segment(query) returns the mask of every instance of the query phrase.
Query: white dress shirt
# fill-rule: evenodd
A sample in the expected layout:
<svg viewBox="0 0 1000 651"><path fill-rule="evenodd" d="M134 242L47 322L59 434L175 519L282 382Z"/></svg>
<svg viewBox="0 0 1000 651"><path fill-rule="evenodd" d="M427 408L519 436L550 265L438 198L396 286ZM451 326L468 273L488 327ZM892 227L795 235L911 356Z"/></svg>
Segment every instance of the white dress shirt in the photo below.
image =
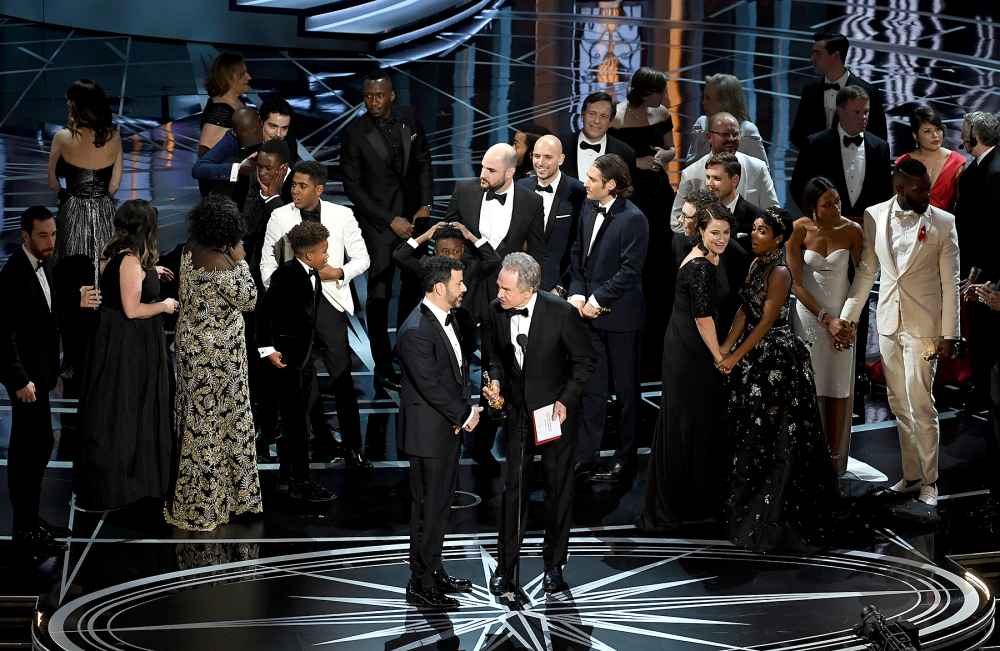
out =
<svg viewBox="0 0 1000 651"><path fill-rule="evenodd" d="M599 231L605 220L605 215L595 212L595 222L587 252L588 258ZM616 198L610 195L605 201L600 203L600 207L604 207L609 214ZM601 307L592 293L587 300L590 305L596 309L600 309ZM567 300L572 303L577 300L583 300L583 295L573 295Z"/></svg>
<svg viewBox="0 0 1000 651"><path fill-rule="evenodd" d="M536 178L536 186L551 187L553 192L535 191L543 199L543 232L547 227L547 223L550 217L552 207L554 203L555 194L558 188L561 177L561 172L557 169L556 173L552 180L548 183L543 183Z"/></svg>
<svg viewBox="0 0 1000 651"><path fill-rule="evenodd" d="M295 258L304 269L308 275L312 289L315 291L318 275L313 273L313 269L300 259ZM267 357L276 352L276 348L272 346L258 348L259 357L263 358Z"/></svg>
<svg viewBox="0 0 1000 651"><path fill-rule="evenodd" d="M839 90L828 89L824 91L823 97L827 128L833 125L833 118L836 113L836 97ZM842 90L846 85L847 80L851 72L845 69L843 76L836 80L830 80L824 79L825 83L838 84Z"/></svg>
<svg viewBox="0 0 1000 651"><path fill-rule="evenodd" d="M921 216L911 210L904 211L896 203L887 222L888 233L887 237L896 267L897 275L902 272L909 257L912 253L917 240L918 232L918 226Z"/></svg>
<svg viewBox="0 0 1000 651"><path fill-rule="evenodd" d="M578 137L577 165L578 179L582 181L587 178L587 174L597 158L607 152L607 137L606 133L599 141L590 141L581 130ZM591 149L585 149L578 147L581 142L600 146L600 151L595 152Z"/></svg>
<svg viewBox="0 0 1000 651"><path fill-rule="evenodd" d="M50 310L52 309L52 300L51 289L42 266L42 261L35 257L26 246L22 245L22 249L27 257L33 268L36 277L41 287L47 304Z"/></svg>
<svg viewBox="0 0 1000 651"><path fill-rule="evenodd" d="M529 311L527 316L516 315L510 318L510 340L514 347L515 357L518 364L522 369L524 365L524 351L518 341L518 336L522 334L527 337L530 330L531 320L534 314L535 307L537 300L537 292L535 292L523 307Z"/></svg>
<svg viewBox="0 0 1000 651"><path fill-rule="evenodd" d="M855 203L858 199L862 190L866 171L866 166L864 142L859 146L849 145L845 147L843 138L850 135L838 124L838 136L844 175L851 204ZM863 138L864 132L858 134Z"/></svg>
<svg viewBox="0 0 1000 651"><path fill-rule="evenodd" d="M511 225L514 199L513 186L511 183L505 191L495 193L499 195L506 195L506 202L502 206L499 201L486 199L487 194L483 195L480 211L480 233L496 250L507 234Z"/></svg>

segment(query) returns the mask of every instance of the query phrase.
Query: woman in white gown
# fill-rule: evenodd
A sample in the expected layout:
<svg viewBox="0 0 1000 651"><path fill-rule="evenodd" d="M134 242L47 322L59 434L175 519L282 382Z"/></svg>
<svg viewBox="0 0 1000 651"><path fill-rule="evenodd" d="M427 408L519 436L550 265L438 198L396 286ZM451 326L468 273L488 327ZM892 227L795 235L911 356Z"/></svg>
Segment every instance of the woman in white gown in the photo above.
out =
<svg viewBox="0 0 1000 651"><path fill-rule="evenodd" d="M797 299L795 330L808 344L827 439L830 445L833 465L838 474L845 472L849 454L851 397L853 388L854 349L837 349L833 336L842 325L839 316L850 286L849 271L852 261L856 263L862 251L863 231L860 226L840 214L840 198L833 182L818 176L807 183L799 202L806 216L797 220L787 246L787 261L793 277L793 291Z"/></svg>

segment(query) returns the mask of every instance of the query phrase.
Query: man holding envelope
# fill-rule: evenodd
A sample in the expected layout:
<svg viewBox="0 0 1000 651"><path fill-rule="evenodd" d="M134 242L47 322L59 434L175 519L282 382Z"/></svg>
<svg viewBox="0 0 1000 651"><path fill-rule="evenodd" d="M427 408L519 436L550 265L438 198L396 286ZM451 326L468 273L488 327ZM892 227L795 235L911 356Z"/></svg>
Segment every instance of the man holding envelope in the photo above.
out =
<svg viewBox="0 0 1000 651"><path fill-rule="evenodd" d="M553 295L539 292L541 267L529 254L518 252L505 256L497 281L498 297L488 312L483 329L484 367L494 380L482 390L488 401L502 393L510 412L505 424L507 440L507 468L499 536L500 559L489 588L494 595L508 595L516 607L523 598L518 577L519 552L524 530L523 514L526 495L525 470L537 446L542 455L546 479L544 560L545 570L543 588L548 594L568 589L561 572L566 559L572 508L576 432L583 390L595 366L588 331L574 306Z"/></svg>

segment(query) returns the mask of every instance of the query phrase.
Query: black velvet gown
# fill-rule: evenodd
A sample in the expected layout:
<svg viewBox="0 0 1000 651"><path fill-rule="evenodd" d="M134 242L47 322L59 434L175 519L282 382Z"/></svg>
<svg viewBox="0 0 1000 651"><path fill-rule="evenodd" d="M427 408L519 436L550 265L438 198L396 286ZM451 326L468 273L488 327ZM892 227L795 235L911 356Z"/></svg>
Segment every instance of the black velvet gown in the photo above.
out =
<svg viewBox="0 0 1000 651"><path fill-rule="evenodd" d="M730 458L726 441L724 377L715 367L714 361L695 324L695 318L711 317L717 320L720 308L730 294L726 275L707 259L699 256L690 260L678 270L673 310L663 341L661 408L653 436L646 489L640 525L647 529L670 529L685 524L721 519L723 515Z"/></svg>
<svg viewBox="0 0 1000 651"><path fill-rule="evenodd" d="M79 507L96 510L119 508L148 497L163 498L168 492L174 449L170 418L171 414L168 361L161 315L145 319L128 319L121 305L119 271L124 256L123 252L112 256L101 276L102 300L96 332L88 353L80 400L81 426L78 456L74 463L74 487ZM148 270L142 285L141 302L150 303L159 298L159 282L156 270Z"/></svg>

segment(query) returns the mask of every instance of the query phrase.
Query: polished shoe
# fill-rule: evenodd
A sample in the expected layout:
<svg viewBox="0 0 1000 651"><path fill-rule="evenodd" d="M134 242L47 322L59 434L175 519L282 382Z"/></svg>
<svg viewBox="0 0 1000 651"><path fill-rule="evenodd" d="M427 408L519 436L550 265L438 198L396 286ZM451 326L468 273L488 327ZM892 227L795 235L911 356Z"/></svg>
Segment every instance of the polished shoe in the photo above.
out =
<svg viewBox="0 0 1000 651"><path fill-rule="evenodd" d="M344 457L345 465L349 468L357 470L371 471L375 468L371 462L361 450L347 449L344 453Z"/></svg>
<svg viewBox="0 0 1000 651"><path fill-rule="evenodd" d="M930 507L936 507L938 502L938 490L936 484L928 484L920 487L919 492L918 501Z"/></svg>
<svg viewBox="0 0 1000 651"><path fill-rule="evenodd" d="M560 568L550 568L545 570L543 581L543 590L547 593L554 593L568 591L569 587L564 579Z"/></svg>
<svg viewBox="0 0 1000 651"><path fill-rule="evenodd" d="M454 610L459 608L459 603L456 599L449 597L436 589L426 589L418 586L411 582L407 584L406 593L406 602L411 605L421 608L443 610Z"/></svg>
<svg viewBox="0 0 1000 651"><path fill-rule="evenodd" d="M620 460L614 462L612 465L605 468L596 470L589 474L588 480L595 482L617 482L625 479L631 475L631 466L625 462Z"/></svg>
<svg viewBox="0 0 1000 651"><path fill-rule="evenodd" d="M444 569L433 572L433 577L435 584L437 590L442 593L467 593L472 591L472 583L469 579L453 577L448 574Z"/></svg>
<svg viewBox="0 0 1000 651"><path fill-rule="evenodd" d="M324 487L310 480L292 482L289 487L288 494L290 499L297 501L312 503L324 503L332 501L337 498L333 493Z"/></svg>
<svg viewBox="0 0 1000 651"><path fill-rule="evenodd" d="M55 540L50 534L39 527L32 530L13 531L12 539L15 549L24 554L29 555L39 560L57 555L65 551L65 544Z"/></svg>
<svg viewBox="0 0 1000 651"><path fill-rule="evenodd" d="M888 490L899 495L917 493L921 491L923 485L921 480L910 480L902 479L888 488Z"/></svg>
<svg viewBox="0 0 1000 651"><path fill-rule="evenodd" d="M490 593L496 596L500 596L509 591L510 587L509 583L500 572L495 572L491 577L489 585Z"/></svg>
<svg viewBox="0 0 1000 651"><path fill-rule="evenodd" d="M48 534L52 539L68 538L73 534L69 528L54 525L39 517L38 521L38 525L40 529Z"/></svg>

